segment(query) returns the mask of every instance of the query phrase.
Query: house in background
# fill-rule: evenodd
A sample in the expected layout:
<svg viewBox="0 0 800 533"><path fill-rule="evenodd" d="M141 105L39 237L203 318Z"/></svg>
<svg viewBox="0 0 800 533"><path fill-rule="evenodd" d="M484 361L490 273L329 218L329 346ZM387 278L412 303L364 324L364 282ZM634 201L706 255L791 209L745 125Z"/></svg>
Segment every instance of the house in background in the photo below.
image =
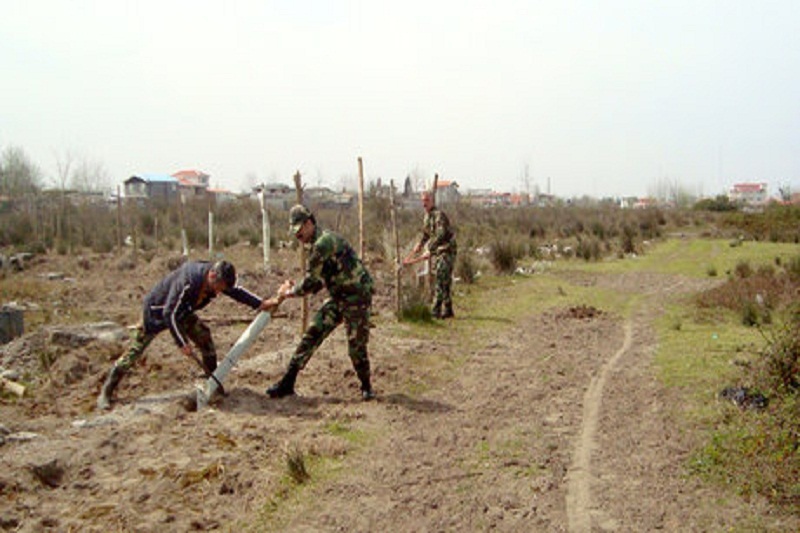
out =
<svg viewBox="0 0 800 533"><path fill-rule="evenodd" d="M454 181L439 180L437 182L435 194L435 201L437 205L456 204L460 197L458 189L459 185Z"/></svg>
<svg viewBox="0 0 800 533"><path fill-rule="evenodd" d="M209 188L204 191L206 195L210 201L213 201L215 205L218 205L235 200L238 196L233 192L227 189L215 188Z"/></svg>
<svg viewBox="0 0 800 533"><path fill-rule="evenodd" d="M728 194L728 198L731 202L741 204L744 206L755 207L762 206L766 203L768 198L767 193L767 183L739 183L732 186Z"/></svg>
<svg viewBox="0 0 800 533"><path fill-rule="evenodd" d="M200 198L205 197L210 183L210 175L198 170L190 169L192 170L183 170L173 173L171 176L178 180L179 186L183 196L185 199Z"/></svg>
<svg viewBox="0 0 800 533"><path fill-rule="evenodd" d="M166 204L177 201L179 186L179 181L174 177L167 174L156 174L151 173L134 175L124 181L124 195L126 199L143 200L151 200L157 202Z"/></svg>
<svg viewBox="0 0 800 533"><path fill-rule="evenodd" d="M295 189L284 184L280 183L268 183L253 187L252 192L252 197L259 201L263 191L264 200L267 207L277 209L288 209L295 202L296 194Z"/></svg>

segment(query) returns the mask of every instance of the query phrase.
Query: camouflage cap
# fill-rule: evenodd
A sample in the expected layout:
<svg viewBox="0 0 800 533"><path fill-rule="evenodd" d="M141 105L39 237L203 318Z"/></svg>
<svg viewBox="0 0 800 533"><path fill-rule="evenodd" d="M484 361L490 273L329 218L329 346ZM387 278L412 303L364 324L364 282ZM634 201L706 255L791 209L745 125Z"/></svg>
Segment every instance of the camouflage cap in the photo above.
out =
<svg viewBox="0 0 800 533"><path fill-rule="evenodd" d="M291 234L295 235L306 220L312 218L311 212L304 206L299 204L292 207L289 214L290 221L289 230Z"/></svg>

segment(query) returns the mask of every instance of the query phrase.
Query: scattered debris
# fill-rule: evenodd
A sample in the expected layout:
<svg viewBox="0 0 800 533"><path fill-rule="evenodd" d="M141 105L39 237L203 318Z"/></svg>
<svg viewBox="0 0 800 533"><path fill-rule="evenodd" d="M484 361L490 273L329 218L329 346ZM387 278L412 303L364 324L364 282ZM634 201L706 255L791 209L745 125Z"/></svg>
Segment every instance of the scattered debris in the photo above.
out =
<svg viewBox="0 0 800 533"><path fill-rule="evenodd" d="M19 397L23 397L25 395L26 387L21 384L11 380L4 377L0 377L0 389L8 391Z"/></svg>
<svg viewBox="0 0 800 533"><path fill-rule="evenodd" d="M768 399L763 395L756 392L752 392L748 387L727 387L719 393L720 398L729 400L741 409L763 409L767 407L768 403Z"/></svg>
<svg viewBox="0 0 800 533"><path fill-rule="evenodd" d="M64 468L59 465L57 459L54 459L48 462L38 465L31 465L29 468L33 475L38 480L44 485L51 488L56 488L60 485L64 475Z"/></svg>
<svg viewBox="0 0 800 533"><path fill-rule="evenodd" d="M20 336L24 333L24 317L23 310L15 306L7 305L3 305L0 309L0 344L6 343Z"/></svg>
<svg viewBox="0 0 800 533"><path fill-rule="evenodd" d="M592 306L588 306L584 304L571 307L559 314L559 318L586 319L590 319L595 318L601 315L602 311Z"/></svg>

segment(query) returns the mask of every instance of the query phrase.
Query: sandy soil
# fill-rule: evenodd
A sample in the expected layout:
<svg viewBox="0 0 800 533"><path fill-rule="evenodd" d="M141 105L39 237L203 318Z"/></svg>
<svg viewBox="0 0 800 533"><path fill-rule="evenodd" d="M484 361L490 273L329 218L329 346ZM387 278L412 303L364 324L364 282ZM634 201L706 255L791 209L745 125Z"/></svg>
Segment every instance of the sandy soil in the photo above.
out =
<svg viewBox="0 0 800 533"><path fill-rule="evenodd" d="M380 275L376 323L370 347L378 401L362 403L341 330L331 335L298 379L298 396L280 400L265 398L264 389L280 376L298 338L299 307L289 304L262 334L225 383L229 394L205 410L193 411L188 400L199 381L198 372L163 333L148 349L146 361L121 385L113 412L100 414L93 411L95 397L111 363L125 345L117 339L84 341L74 328L44 328L2 347L0 365L24 373L39 373L44 360L50 369L31 383L31 395L19 400L5 394L0 405L0 422L7 432L0 448L0 529L15 531L377 531L723 531L745 529L756 516L773 531L800 530L799 517L774 516L763 501L745 501L686 475L685 466L693 438L675 429L681 399L656 381L651 361L656 346L651 323L670 298L700 289L698 282L650 275L573 276L569 282L606 286L643 296L628 320L596 308L578 307L526 313L511 324L503 323L505 334L470 339L469 348L453 333L458 327L484 324L496 317L458 315L454 321L431 327L431 336L392 335L390 276L381 265L371 265ZM42 283L43 299L65 322L80 323L83 316L101 316L122 325L134 324L143 294L167 269L167 259L157 259L132 269L122 260L109 256L67 259L39 259L18 277ZM204 311L222 357L253 317L246 309L222 298ZM265 295L276 288L283 276L295 276L290 253L276 254L277 275L260 274L256 251L237 262L243 284ZM302 453L313 477L299 488L287 480L287 457ZM46 279L45 273L64 271L69 279Z"/></svg>

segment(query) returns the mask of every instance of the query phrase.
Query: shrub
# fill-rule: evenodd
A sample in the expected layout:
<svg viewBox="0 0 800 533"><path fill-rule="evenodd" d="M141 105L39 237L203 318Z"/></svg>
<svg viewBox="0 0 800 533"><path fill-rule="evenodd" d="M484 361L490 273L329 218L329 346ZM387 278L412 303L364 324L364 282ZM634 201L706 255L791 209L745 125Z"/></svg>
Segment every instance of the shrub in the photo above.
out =
<svg viewBox="0 0 800 533"><path fill-rule="evenodd" d="M800 256L796 256L788 261L785 267L787 273L791 279L800 281Z"/></svg>
<svg viewBox="0 0 800 533"><path fill-rule="evenodd" d="M800 313L800 308L796 307L789 314L789 319L775 330L767 339L767 345L762 354L762 360L761 385L766 389L783 393L795 393L800 387Z"/></svg>
<svg viewBox="0 0 800 533"><path fill-rule="evenodd" d="M477 265L475 259L470 251L467 251L458 253L456 261L454 274L464 283L471 284L475 281L477 273Z"/></svg>
<svg viewBox="0 0 800 533"><path fill-rule="evenodd" d="M579 239L576 248L576 256L581 258L588 262L589 261L597 261L601 256L601 248L598 239Z"/></svg>
<svg viewBox="0 0 800 533"><path fill-rule="evenodd" d="M491 246L490 257L492 264L498 273L503 274L508 274L513 273L516 269L518 259L521 255L518 246L510 240L498 240Z"/></svg>
<svg viewBox="0 0 800 533"><path fill-rule="evenodd" d="M753 270L751 266L748 261L739 261L736 266L734 272L736 276L743 279L748 278L753 274Z"/></svg>
<svg viewBox="0 0 800 533"><path fill-rule="evenodd" d="M636 246L635 242L636 232L634 228L628 225L625 225L622 230L621 241L621 249L623 254L632 254L636 253Z"/></svg>
<svg viewBox="0 0 800 533"><path fill-rule="evenodd" d="M433 321L433 317L429 302L428 294L424 287L415 287L407 288L403 291L400 308L400 316L397 318L402 321L415 322L425 322L429 323Z"/></svg>

